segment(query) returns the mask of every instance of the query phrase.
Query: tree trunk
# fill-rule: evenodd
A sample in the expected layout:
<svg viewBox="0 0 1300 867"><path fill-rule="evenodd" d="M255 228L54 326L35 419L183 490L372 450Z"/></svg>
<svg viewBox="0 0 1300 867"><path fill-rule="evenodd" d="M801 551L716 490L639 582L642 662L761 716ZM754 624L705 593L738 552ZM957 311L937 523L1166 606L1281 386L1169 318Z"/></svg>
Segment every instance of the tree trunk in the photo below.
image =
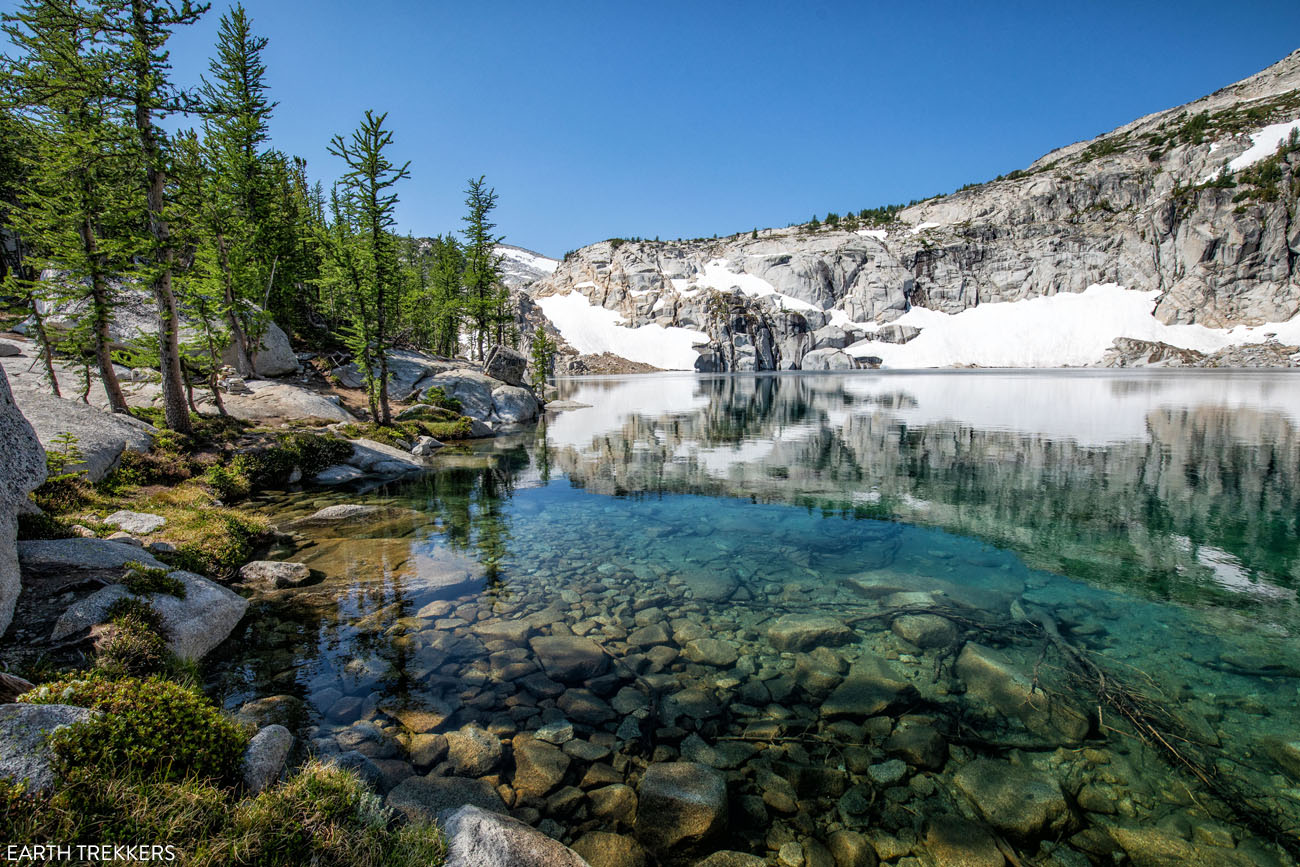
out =
<svg viewBox="0 0 1300 867"><path fill-rule="evenodd" d="M53 393L57 397L62 397L60 388L53 364L52 349L45 327L43 319L39 311L35 295L29 290L27 294L28 305L31 310L41 356L45 371ZM29 276L28 286L35 280Z"/></svg>
<svg viewBox="0 0 1300 867"><path fill-rule="evenodd" d="M179 347L177 306L172 284L173 249L170 240L170 229L164 215L166 177L161 143L153 122L152 98L145 89L157 72L149 66L148 53L136 60L135 78L137 91L134 100L134 121L141 144L147 175L147 202L150 230L155 243L154 258L159 272L152 283L159 319L160 370L165 426L179 433L190 434L193 430L187 407ZM152 41L144 0L131 0L136 56Z"/></svg>
<svg viewBox="0 0 1300 867"><path fill-rule="evenodd" d="M80 228L82 244L91 266L91 299L94 324L94 348L102 383L112 412L126 414L129 410L112 362L110 346L109 323L111 308L101 266L101 257L98 251L96 234L88 222L83 222Z"/></svg>
<svg viewBox="0 0 1300 867"><path fill-rule="evenodd" d="M226 318L232 334L235 353L235 368L242 377L249 378L254 377L254 368L251 360L253 353L246 333L241 322L234 293L225 234L216 235L216 241L223 282L223 296L226 309Z"/></svg>

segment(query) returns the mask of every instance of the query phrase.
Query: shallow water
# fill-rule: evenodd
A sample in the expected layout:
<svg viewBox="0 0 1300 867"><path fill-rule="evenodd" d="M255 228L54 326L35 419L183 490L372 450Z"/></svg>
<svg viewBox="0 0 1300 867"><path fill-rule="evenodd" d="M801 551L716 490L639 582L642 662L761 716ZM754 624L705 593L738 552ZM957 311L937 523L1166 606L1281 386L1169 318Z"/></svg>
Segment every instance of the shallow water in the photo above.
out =
<svg viewBox="0 0 1300 867"><path fill-rule="evenodd" d="M682 758L713 766L728 778L729 823L706 840L658 853L663 863L687 863L725 847L774 859L796 842L810 865L839 830L860 833L895 863L944 863L951 816L971 857L986 833L1032 863L1293 863L1269 836L1295 841L1300 821L1300 659L1296 591L1300 583L1300 380L1290 373L975 373L634 377L564 381L561 396L593 407L562 412L519 434L440 458L432 475L366 490L290 492L261 503L282 528L326 505L347 502L387 507L361 522L295 528L299 542L280 553L324 574L316 586L261 595L241 639L212 668L229 706L276 693L306 701L300 732L323 754L357 747L376 758L391 784L412 771L486 777L521 817L571 843L592 829L632 835L636 819L599 809L590 782L639 784L645 765ZM567 772L541 793L518 777L509 753L471 772L421 753L412 735L480 725L504 741L561 718L576 723ZM1018 769L1052 780L1066 813L1045 825L981 812ZM1139 739L1117 705L1076 677L1070 647L1114 685L1139 693L1169 743L1206 779ZM563 676L534 640L577 634L603 649ZM791 636L780 617L821 617L820 627ZM920 731L931 748L923 760L907 743Z"/></svg>

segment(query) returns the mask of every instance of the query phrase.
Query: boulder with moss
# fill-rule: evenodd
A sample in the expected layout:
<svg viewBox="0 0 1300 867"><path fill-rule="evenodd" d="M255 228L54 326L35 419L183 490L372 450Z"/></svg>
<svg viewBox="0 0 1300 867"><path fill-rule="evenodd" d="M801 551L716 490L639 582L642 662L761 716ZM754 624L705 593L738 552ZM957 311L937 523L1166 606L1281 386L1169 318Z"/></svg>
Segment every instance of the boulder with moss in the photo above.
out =
<svg viewBox="0 0 1300 867"><path fill-rule="evenodd" d="M160 616L169 649L182 659L199 660L228 637L242 618L248 606L247 600L227 588L192 572L176 571L167 576L179 582L183 596L167 592L156 592L139 594ZM112 606L119 600L137 597L125 584L114 584L103 588L71 605L57 620L52 635L52 640L59 641L108 620Z"/></svg>
<svg viewBox="0 0 1300 867"><path fill-rule="evenodd" d="M47 736L65 726L91 719L95 716L94 712L85 708L61 704L34 705L28 704L0 704L0 777L25 785L25 791L32 793L46 792L55 785L54 755Z"/></svg>

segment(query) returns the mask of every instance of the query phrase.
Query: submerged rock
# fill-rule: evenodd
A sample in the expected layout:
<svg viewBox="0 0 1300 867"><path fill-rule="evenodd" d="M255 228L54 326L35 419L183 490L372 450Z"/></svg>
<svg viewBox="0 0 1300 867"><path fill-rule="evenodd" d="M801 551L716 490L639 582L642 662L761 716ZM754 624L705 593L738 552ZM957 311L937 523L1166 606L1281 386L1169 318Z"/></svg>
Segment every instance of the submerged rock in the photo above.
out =
<svg viewBox="0 0 1300 867"><path fill-rule="evenodd" d="M543 798L561 784L571 762L571 758L557 747L526 734L516 735L512 742L515 770L512 782L516 790L528 797Z"/></svg>
<svg viewBox="0 0 1300 867"><path fill-rule="evenodd" d="M1021 721L1029 731L1051 742L1071 744L1080 742L1091 731L1091 722L1086 715L1059 696L1050 696L1035 684L1031 673L1013 663L1005 653L968 641L955 664L956 672L966 683L968 697L987 704L1001 714Z"/></svg>
<svg viewBox="0 0 1300 867"><path fill-rule="evenodd" d="M666 852L699 843L723 828L726 824L728 804L726 778L719 771L701 764L690 762L653 763L646 770L638 788L639 805L636 826L636 837L654 852Z"/></svg>
<svg viewBox="0 0 1300 867"><path fill-rule="evenodd" d="M530 645L540 662L548 677L564 683L577 683L602 675L608 667L609 659L600 646L590 639L582 637L557 635L536 637L530 640Z"/></svg>
<svg viewBox="0 0 1300 867"><path fill-rule="evenodd" d="M410 821L436 822L441 814L459 809L467 805L496 813L506 813L505 805L495 788L487 781L458 777L411 776L398 783L386 796L385 805Z"/></svg>
<svg viewBox="0 0 1300 867"><path fill-rule="evenodd" d="M776 619L767 628L768 639L775 648L782 651L801 651L820 646L837 646L852 642L855 637L854 631L838 619L826 615L808 614L787 614Z"/></svg>
<svg viewBox="0 0 1300 867"><path fill-rule="evenodd" d="M926 847L937 867L1004 867L1006 861L993 837L986 828L963 818L951 815L940 815L929 820L925 841Z"/></svg>
<svg viewBox="0 0 1300 867"><path fill-rule="evenodd" d="M890 662L875 656L865 656L853 664L847 677L822 704L820 709L822 716L828 719L849 718L864 718L877 715L896 702L914 697L917 691Z"/></svg>
<svg viewBox="0 0 1300 867"><path fill-rule="evenodd" d="M285 561L270 561L260 560L251 562L240 568L239 573L242 582L256 583L275 588L297 587L309 582L311 578L311 570L305 564Z"/></svg>
<svg viewBox="0 0 1300 867"><path fill-rule="evenodd" d="M340 504L322 508L309 516L295 520L288 526L295 527L304 527L355 522L376 517L384 510L380 507L375 505L357 504Z"/></svg>
<svg viewBox="0 0 1300 867"><path fill-rule="evenodd" d="M920 649L942 648L950 646L956 641L957 633L954 623L941 616L929 614L911 614L895 618L892 624L892 632Z"/></svg>
<svg viewBox="0 0 1300 867"><path fill-rule="evenodd" d="M982 758L973 761L962 767L954 777L954 783L986 821L996 829L1023 839L1034 839L1045 836L1057 837L1073 828L1075 820L1058 782L1050 775L1023 766Z"/></svg>
<svg viewBox="0 0 1300 867"><path fill-rule="evenodd" d="M500 740L494 735L475 725L468 725L459 730L447 733L448 754L447 758L453 773L466 776L483 776L495 769L502 759L503 749Z"/></svg>

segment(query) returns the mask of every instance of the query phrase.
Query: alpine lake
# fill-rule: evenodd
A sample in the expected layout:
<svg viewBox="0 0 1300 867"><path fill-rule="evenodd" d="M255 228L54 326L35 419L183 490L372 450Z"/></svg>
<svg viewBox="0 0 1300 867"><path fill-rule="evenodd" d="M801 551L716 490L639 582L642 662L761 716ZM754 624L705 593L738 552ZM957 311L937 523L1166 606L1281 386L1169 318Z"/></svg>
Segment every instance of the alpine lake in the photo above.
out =
<svg viewBox="0 0 1300 867"><path fill-rule="evenodd" d="M319 580L308 586L258 592L243 626L207 664L210 686L233 712L291 724L306 752L333 757L367 775L398 812L426 815L466 801L511 814L574 847L594 865L693 865L724 849L788 867L846 865L1294 865L1300 842L1300 374L1283 372L867 371L836 375L656 375L560 380L560 398L583 404L496 439L443 449L426 475L380 485L278 492L253 504L287 534L271 557L307 563ZM332 520L311 519L320 508L361 505ZM715 854L712 865L759 863Z"/></svg>

